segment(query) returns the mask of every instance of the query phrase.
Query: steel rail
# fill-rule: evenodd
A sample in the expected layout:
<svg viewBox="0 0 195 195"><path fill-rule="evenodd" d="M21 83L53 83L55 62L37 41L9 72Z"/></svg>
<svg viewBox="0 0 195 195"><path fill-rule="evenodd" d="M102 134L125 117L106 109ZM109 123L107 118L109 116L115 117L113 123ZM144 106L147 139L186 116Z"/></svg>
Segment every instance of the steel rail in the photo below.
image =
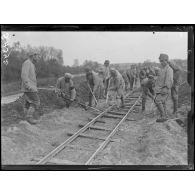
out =
<svg viewBox="0 0 195 195"><path fill-rule="evenodd" d="M141 96L142 95L140 95L134 104L129 110L126 114L113 130L108 136L106 139L93 154L88 160L85 164L86 165L90 165L95 156L104 149L106 145L110 142L111 137L115 134L119 127L123 122L124 121L125 121L128 115L133 109L138 102Z"/></svg>
<svg viewBox="0 0 195 195"><path fill-rule="evenodd" d="M109 107L93 119L93 120L88 123L82 128L73 135L68 139L61 144L56 148L53 150L42 159L38 162L36 164L38 165L46 163L47 161L58 153L62 150L70 143L82 133L91 125L98 119L102 116L113 107L116 105L113 105Z"/></svg>
<svg viewBox="0 0 195 195"><path fill-rule="evenodd" d="M35 164L38 165L42 165L44 164L49 160L56 155L67 146L74 140L78 137L79 137L79 135L89 128L94 122L100 118L107 112L112 109L115 105L114 103L113 105L109 107L102 112L97 116L94 118L82 128L69 138L61 144L56 148L49 153L39 161ZM129 93L124 97L127 97L132 94L130 93Z"/></svg>

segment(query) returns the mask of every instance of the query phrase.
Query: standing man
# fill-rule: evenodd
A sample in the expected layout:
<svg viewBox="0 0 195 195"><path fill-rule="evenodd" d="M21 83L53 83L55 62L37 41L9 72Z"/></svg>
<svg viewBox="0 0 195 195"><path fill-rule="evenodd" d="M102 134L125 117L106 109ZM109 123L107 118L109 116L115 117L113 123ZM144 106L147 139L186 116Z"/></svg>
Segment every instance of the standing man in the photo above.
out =
<svg viewBox="0 0 195 195"><path fill-rule="evenodd" d="M69 107L74 100L75 100L76 96L76 92L72 78L72 75L70 73L66 73L65 72L64 77L59 78L57 81L56 87L55 91L58 96L59 97L63 98L66 104L66 107L69 108Z"/></svg>
<svg viewBox="0 0 195 195"><path fill-rule="evenodd" d="M121 106L123 109L124 105L124 97L125 83L122 76L115 68L111 68L110 71L110 75L111 75L108 91L109 95L110 94L114 93L114 99L116 102L118 109L119 107L120 101L121 99Z"/></svg>
<svg viewBox="0 0 195 195"><path fill-rule="evenodd" d="M178 96L179 86L181 85L182 79L182 72L181 68L174 63L169 61L167 61L169 65L173 70L173 84L171 90L171 96L173 103L173 116L174 114L177 118L178 101Z"/></svg>
<svg viewBox="0 0 195 195"><path fill-rule="evenodd" d="M105 68L104 74L105 76L104 80L105 88L105 96L107 96L108 87L109 83L110 75L110 61L109 60L105 60L104 64Z"/></svg>
<svg viewBox="0 0 195 195"><path fill-rule="evenodd" d="M168 55L166 54L160 54L159 59L161 66L160 74L159 75L156 81L155 90L155 92L156 96L154 101L160 113L160 118L155 121L157 122L163 122L167 120L166 106L166 102L170 93L173 83L173 71L170 67L168 63Z"/></svg>
<svg viewBox="0 0 195 195"><path fill-rule="evenodd" d="M21 75L22 83L21 89L24 93L24 98L25 102L24 107L24 112L25 118L28 122L32 124L35 124L39 121L35 119L34 116L36 110L39 109L40 103L40 99L38 95L37 85L36 72L35 65L33 64L37 63L38 58L38 54L35 52L30 52L28 56L28 58L22 65Z"/></svg>

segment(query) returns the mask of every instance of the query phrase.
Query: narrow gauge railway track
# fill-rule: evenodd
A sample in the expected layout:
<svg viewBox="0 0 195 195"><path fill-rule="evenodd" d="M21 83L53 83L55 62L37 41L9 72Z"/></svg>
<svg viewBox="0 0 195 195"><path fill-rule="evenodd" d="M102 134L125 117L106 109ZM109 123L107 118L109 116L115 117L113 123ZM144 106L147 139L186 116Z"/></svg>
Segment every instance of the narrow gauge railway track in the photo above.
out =
<svg viewBox="0 0 195 195"><path fill-rule="evenodd" d="M127 118L130 113L133 112L136 107L140 105L139 101L141 97L141 95L140 95L136 97L129 94L128 94L125 99L125 107L123 110L121 107L120 111L116 110L116 105L113 105L109 107L100 113L86 124L84 125L80 125L81 129L80 129L75 133L67 133L70 137L49 153L36 163L38 165L48 164L69 165L90 165L96 156L107 146L109 142L112 142L116 140L112 139L112 138L117 131L120 125L126 120L133 121L133 119L131 119ZM87 156L83 162L77 162L70 160L64 159L66 156L62 158L57 158L55 157L61 154L65 149L66 148L70 148L76 151L79 149L84 150L89 152L86 152ZM90 147L87 147L79 146L75 144L71 144L71 143L80 138L84 138L101 141L101 143L94 149L90 149ZM89 131L89 132L94 130L99 132L103 131L107 133L107 135L101 136L97 135L99 136L90 135L83 132ZM103 118L109 122L110 124L110 120L114 120L118 119L116 124L111 128L104 127L103 123L107 123L103 120ZM102 124L98 126L94 124L97 123ZM136 101L134 102L132 104L132 101ZM89 155L87 154L90 153Z"/></svg>

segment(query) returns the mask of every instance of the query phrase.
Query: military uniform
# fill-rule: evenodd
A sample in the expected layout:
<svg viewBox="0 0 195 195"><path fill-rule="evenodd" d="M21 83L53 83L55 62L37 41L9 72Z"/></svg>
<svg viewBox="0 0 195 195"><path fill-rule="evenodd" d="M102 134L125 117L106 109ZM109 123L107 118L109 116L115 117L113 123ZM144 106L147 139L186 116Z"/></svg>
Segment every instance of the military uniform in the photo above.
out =
<svg viewBox="0 0 195 195"><path fill-rule="evenodd" d="M119 98L121 101L121 105L123 108L124 104L124 96L125 84L124 80L122 76L119 72L119 71L113 68L111 70L110 68L111 74L111 75L108 91L109 94L113 94L114 96L114 100L116 101L118 108L119 106L119 100L118 102Z"/></svg>
<svg viewBox="0 0 195 195"><path fill-rule="evenodd" d="M74 101L76 97L76 92L73 81L72 82L71 76L72 78L71 74L67 73L66 72L65 76L58 79L57 82L55 91L59 97L60 97L64 98L65 102L66 102L66 107L69 107L72 101ZM68 98L66 100L64 97Z"/></svg>
<svg viewBox="0 0 195 195"><path fill-rule="evenodd" d="M170 93L171 88L173 84L173 71L168 64L162 68L161 69L159 73L159 75L156 81L155 86L155 95L156 93L155 103L160 113L161 119L157 120L157 122L162 122L167 119L166 106L166 101ZM162 56L160 55L159 59L167 59L167 56L163 54Z"/></svg>
<svg viewBox="0 0 195 195"><path fill-rule="evenodd" d="M34 124L37 122L34 118L33 120L33 116L35 112L40 106L40 99L38 95L37 85L36 74L36 70L35 66L30 59L27 59L22 65L22 69L21 74L22 84L21 89L24 93L24 98L25 102L24 107L24 114L27 120L28 121L33 124Z"/></svg>
<svg viewBox="0 0 195 195"><path fill-rule="evenodd" d="M148 75L148 77L143 80L146 82L142 82L142 109L143 113L145 111L146 101L148 96L153 99L155 95L155 90L154 92L155 84L155 80L153 75Z"/></svg>
<svg viewBox="0 0 195 195"><path fill-rule="evenodd" d="M124 79L125 85L125 89L127 92L129 85L129 81L130 83L129 78L129 77L126 71L123 71L122 74L123 79Z"/></svg>
<svg viewBox="0 0 195 195"><path fill-rule="evenodd" d="M105 93L105 97L107 94L109 84L110 74L110 67L109 66L110 64L109 60L105 60L104 65L105 66L104 71L104 79Z"/></svg>

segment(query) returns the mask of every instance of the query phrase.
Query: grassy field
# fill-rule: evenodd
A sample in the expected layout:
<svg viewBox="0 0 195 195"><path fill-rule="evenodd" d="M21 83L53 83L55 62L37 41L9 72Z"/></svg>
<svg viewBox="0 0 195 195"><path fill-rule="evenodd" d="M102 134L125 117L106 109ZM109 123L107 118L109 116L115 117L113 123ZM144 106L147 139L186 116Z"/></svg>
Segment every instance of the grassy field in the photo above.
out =
<svg viewBox="0 0 195 195"><path fill-rule="evenodd" d="M20 92L21 88L21 81L15 81L17 82L3 83L2 81L1 86L1 95L3 96L12 95ZM57 78L52 77L54 78L44 78L38 79L38 87L44 87L55 86L57 79Z"/></svg>
<svg viewBox="0 0 195 195"><path fill-rule="evenodd" d="M19 93L21 89L21 81L17 81L15 82L5 83L1 82L1 96L5 96L12 95ZM37 80L38 84L38 88L42 87L49 88L47 87L52 87L56 85L57 78L53 77L48 77L50 78L38 78ZM84 77L82 76L77 77L73 78L73 80L77 86L77 83L79 83L79 80L84 80Z"/></svg>

